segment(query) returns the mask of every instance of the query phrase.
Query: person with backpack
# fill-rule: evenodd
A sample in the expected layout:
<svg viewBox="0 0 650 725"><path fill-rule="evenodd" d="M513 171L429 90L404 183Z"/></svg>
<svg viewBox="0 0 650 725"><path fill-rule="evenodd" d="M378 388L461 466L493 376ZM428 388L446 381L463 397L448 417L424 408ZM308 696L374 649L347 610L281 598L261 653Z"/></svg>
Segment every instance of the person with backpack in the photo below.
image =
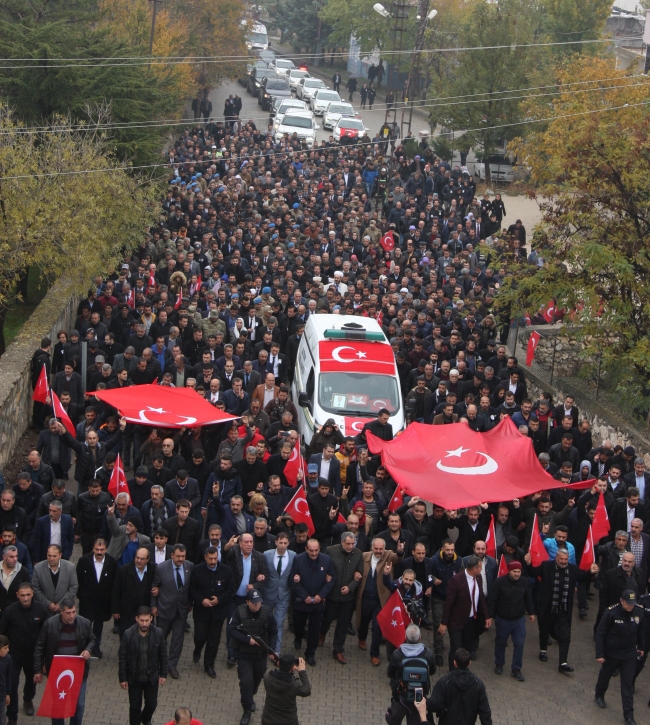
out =
<svg viewBox="0 0 650 725"><path fill-rule="evenodd" d="M405 717L407 725L417 725L421 720L420 715L415 705L416 697L416 691L421 689L422 698L427 697L431 691L430 678L436 671L435 657L434 652L421 643L421 630L416 624L410 624L406 629L406 642L392 653L387 669L387 673L390 679L392 697L391 704L386 713L385 718L388 725L400 725Z"/></svg>

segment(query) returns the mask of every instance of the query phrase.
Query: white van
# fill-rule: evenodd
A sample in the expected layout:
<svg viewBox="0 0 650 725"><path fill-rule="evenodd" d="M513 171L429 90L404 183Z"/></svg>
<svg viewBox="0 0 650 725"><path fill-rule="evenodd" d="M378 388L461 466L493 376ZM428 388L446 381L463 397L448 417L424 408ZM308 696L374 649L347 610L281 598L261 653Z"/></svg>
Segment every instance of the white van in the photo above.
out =
<svg viewBox="0 0 650 725"><path fill-rule="evenodd" d="M251 25L250 30L246 32L246 39L247 47L252 50L267 50L269 45L267 29L265 25L254 21ZM246 25L246 20L242 24Z"/></svg>
<svg viewBox="0 0 650 725"><path fill-rule="evenodd" d="M343 435L357 435L362 429L364 424L376 418L379 410L386 408L390 413L390 422L395 434L404 428L404 409L393 351L380 326L375 319L354 316L323 314L309 316L299 347L292 389L293 400L298 409L299 427L304 442L308 444L317 429L329 418L334 419Z"/></svg>

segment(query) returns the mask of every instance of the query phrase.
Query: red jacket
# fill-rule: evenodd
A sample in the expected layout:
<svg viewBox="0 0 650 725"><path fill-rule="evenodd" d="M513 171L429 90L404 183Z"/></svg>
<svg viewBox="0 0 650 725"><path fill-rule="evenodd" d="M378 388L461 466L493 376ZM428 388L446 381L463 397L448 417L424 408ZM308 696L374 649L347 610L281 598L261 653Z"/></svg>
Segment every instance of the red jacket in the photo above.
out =
<svg viewBox="0 0 650 725"><path fill-rule="evenodd" d="M462 571L451 577L447 586L447 592L441 622L446 626L456 629L463 629L469 620L472 605L469 588L465 571ZM482 589L482 575L477 575L476 580L479 591L478 611L485 619L489 618L486 599Z"/></svg>

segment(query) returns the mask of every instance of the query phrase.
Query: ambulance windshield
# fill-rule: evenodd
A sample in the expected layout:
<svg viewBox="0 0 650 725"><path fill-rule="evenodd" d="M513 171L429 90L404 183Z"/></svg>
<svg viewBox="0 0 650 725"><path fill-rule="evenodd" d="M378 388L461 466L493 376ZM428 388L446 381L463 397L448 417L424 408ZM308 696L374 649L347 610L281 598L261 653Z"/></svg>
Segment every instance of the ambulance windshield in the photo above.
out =
<svg viewBox="0 0 650 725"><path fill-rule="evenodd" d="M386 408L392 416L398 412L400 407L400 396L395 378L386 375L362 373L328 372L321 374L319 379L318 402L321 408L325 411L341 415L352 414L367 416L376 416L379 410Z"/></svg>

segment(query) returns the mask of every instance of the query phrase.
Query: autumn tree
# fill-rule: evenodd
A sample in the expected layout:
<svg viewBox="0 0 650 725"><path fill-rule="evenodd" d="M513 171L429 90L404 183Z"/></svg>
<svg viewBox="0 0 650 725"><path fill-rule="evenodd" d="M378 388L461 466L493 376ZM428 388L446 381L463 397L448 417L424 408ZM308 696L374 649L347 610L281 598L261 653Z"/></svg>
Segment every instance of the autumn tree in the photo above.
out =
<svg viewBox="0 0 650 725"><path fill-rule="evenodd" d="M160 189L157 184L119 169L122 164L111 151L112 141L101 129L107 119L105 109L97 109L94 126L77 129L71 117L56 117L56 133L35 133L24 129L5 106L0 106L0 355L4 350L3 326L7 305L13 300L16 286L31 266L38 265L46 285L63 274L80 292L95 275L110 273L125 252L138 246L145 231L155 220Z"/></svg>
<svg viewBox="0 0 650 725"><path fill-rule="evenodd" d="M530 120L541 119L527 136L512 142L512 149L530 172L543 218L534 235L533 246L545 262L541 269L519 266L498 299L502 306L510 306L512 312L535 312L551 298L568 313L566 318L584 344L585 359L599 359L620 393L622 401L647 412L650 401L650 192L647 181L650 176L650 80L616 70L614 60L583 57L566 66L558 75L558 86L543 97L528 100L522 110Z"/></svg>

